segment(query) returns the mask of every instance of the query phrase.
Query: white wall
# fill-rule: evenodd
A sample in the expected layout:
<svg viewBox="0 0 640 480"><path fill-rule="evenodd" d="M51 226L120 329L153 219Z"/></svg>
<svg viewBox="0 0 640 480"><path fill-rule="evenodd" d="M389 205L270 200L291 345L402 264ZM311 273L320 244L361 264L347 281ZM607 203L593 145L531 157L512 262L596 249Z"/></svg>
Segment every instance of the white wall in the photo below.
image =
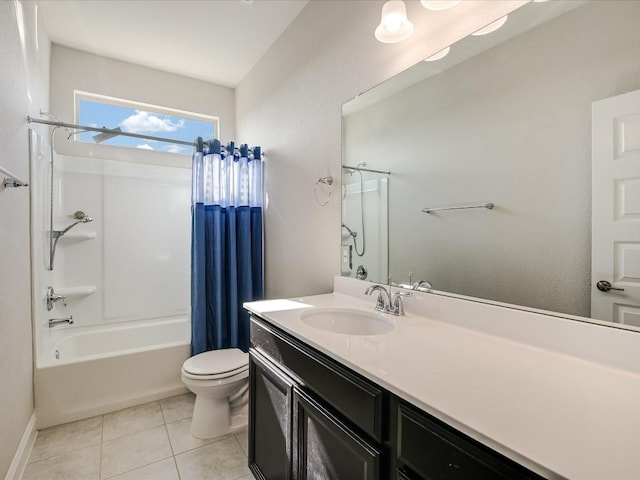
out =
<svg viewBox="0 0 640 480"><path fill-rule="evenodd" d="M29 233L29 188L7 189L0 187L0 406L0 477L4 478L33 410L32 357ZM29 169L28 126L25 116L38 114L40 108L48 105L48 92L50 44L37 13L36 1L2 1L0 5L0 50L2 54L0 65L0 165L24 179L28 179Z"/></svg>
<svg viewBox="0 0 640 480"><path fill-rule="evenodd" d="M223 142L241 140L235 137L235 93L233 89L194 79L88 53L54 44L51 51L51 113L63 122L74 123L74 90L82 91L191 112L216 116L220 118L220 138ZM130 149L101 145L90 145L82 142L66 141L66 134L59 134L56 138L55 145L56 151L64 154L128 160L145 156L144 152ZM181 165L175 154L154 153L164 156L163 164ZM189 161L183 165L191 166Z"/></svg>
<svg viewBox="0 0 640 480"><path fill-rule="evenodd" d="M408 14L415 26L415 34L407 41L393 45L376 42L373 33L379 23L382 1L318 1L312 0L236 89L236 112L239 137L264 146L267 153L266 181L269 201L265 216L265 268L267 297L282 297L330 291L333 276L340 274L340 218L339 185L334 182L334 195L327 207L320 207L313 198L313 186L319 177L331 175L337 180L341 177L341 105L359 93L390 77L523 4L519 1L467 1L450 10L439 12L428 11L417 2L407 2Z"/></svg>
<svg viewBox="0 0 640 480"><path fill-rule="evenodd" d="M639 31L635 20L640 17L640 2L590 2L545 24L345 119L347 152L354 163L367 158L373 168L388 168L389 158L374 152L393 152L393 174L391 182L390 251L391 272L395 278L406 278L408 270L432 283L436 289L581 316L590 316L591 210L591 102L640 88ZM425 215L421 208L488 201L496 203L494 211L474 210Z"/></svg>

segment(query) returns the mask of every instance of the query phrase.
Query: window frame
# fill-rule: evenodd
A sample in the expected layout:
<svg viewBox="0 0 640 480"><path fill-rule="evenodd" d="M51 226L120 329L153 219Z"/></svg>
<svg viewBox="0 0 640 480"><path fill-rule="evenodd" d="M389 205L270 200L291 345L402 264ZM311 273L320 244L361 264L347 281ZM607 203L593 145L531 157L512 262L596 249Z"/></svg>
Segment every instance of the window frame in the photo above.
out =
<svg viewBox="0 0 640 480"><path fill-rule="evenodd" d="M214 138L220 138L220 120L218 116L210 115L167 107L89 92L75 89L74 92L74 120L76 124L80 124L80 101L86 101L134 109L144 111L153 114L166 115L205 122L212 124ZM104 147L117 148L122 148L132 151L138 151L142 150L149 153L171 154L185 156L190 154L160 150L150 150L124 145L100 144ZM92 145L91 143L80 139L78 134L73 136L75 143L82 145ZM195 138L189 139L173 138L173 140L186 141L195 141ZM149 136L166 137L149 133ZM114 126L105 128L115 128L119 125Z"/></svg>

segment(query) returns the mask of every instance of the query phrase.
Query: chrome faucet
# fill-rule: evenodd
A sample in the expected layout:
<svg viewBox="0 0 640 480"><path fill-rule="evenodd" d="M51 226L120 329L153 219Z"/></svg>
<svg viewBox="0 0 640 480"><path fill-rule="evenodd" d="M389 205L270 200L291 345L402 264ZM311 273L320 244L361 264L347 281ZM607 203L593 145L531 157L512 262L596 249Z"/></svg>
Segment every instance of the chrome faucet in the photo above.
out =
<svg viewBox="0 0 640 480"><path fill-rule="evenodd" d="M388 290L382 285L375 284L367 288L367 290L363 293L370 295L377 290L378 294L375 309L384 313L392 314L397 316L404 315L404 309L402 301L402 297L411 295L411 293L397 292L394 294L391 293L391 284Z"/></svg>
<svg viewBox="0 0 640 480"><path fill-rule="evenodd" d="M390 293L381 285L376 284L366 288L368 289L364 292L366 295L370 295L377 290L378 294L375 309L387 313L389 313L391 307L392 299Z"/></svg>
<svg viewBox="0 0 640 480"><path fill-rule="evenodd" d="M412 290L420 291L428 293L432 291L433 287L431 283L425 280L422 280L415 282L411 287Z"/></svg>
<svg viewBox="0 0 640 480"><path fill-rule="evenodd" d="M50 318L49 321L49 328L51 328L57 325L65 323L70 324L70 325L74 323L72 314L71 316L64 318Z"/></svg>

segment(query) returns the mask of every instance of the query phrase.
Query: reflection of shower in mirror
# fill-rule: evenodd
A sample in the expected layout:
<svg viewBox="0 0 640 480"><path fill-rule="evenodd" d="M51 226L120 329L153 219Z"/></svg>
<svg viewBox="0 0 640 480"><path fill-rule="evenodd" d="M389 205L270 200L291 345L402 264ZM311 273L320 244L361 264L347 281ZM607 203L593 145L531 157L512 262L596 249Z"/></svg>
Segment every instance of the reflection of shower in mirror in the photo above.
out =
<svg viewBox="0 0 640 480"><path fill-rule="evenodd" d="M342 186L341 259L342 275L358 278L357 265L364 265L368 271L366 278L374 278L385 277L387 270L387 252L385 247L388 235L388 220L386 215L388 203L387 185L389 172L370 169L364 161L357 163L354 160L353 165L343 165Z"/></svg>
<svg viewBox="0 0 640 480"><path fill-rule="evenodd" d="M351 237L352 237L353 245L356 255L360 257L364 256L366 249L364 206L364 185L363 176L361 168L366 166L366 162L362 162L357 164L356 168L345 168L345 169L351 177L357 170L360 180L360 220L362 236L361 245L361 249L359 252L357 241L357 233L343 223L342 227L346 229ZM347 195L343 181L343 198Z"/></svg>

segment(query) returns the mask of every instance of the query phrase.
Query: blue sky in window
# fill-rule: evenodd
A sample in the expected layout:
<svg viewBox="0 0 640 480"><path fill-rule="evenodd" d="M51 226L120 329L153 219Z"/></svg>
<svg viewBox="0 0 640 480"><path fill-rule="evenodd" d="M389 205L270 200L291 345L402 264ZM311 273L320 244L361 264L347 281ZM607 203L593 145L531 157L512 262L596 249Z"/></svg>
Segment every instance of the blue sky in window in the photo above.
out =
<svg viewBox="0 0 640 480"><path fill-rule="evenodd" d="M133 108L85 100L79 100L79 117L78 122L83 125L115 129L119 127L125 132L161 137L192 142L199 136L206 140L216 137L213 121L196 120L178 116L168 115ZM122 136L118 136L101 142L101 144L185 154L191 154L193 149L188 146ZM100 132L85 132L77 135L79 140L94 143L93 137Z"/></svg>

